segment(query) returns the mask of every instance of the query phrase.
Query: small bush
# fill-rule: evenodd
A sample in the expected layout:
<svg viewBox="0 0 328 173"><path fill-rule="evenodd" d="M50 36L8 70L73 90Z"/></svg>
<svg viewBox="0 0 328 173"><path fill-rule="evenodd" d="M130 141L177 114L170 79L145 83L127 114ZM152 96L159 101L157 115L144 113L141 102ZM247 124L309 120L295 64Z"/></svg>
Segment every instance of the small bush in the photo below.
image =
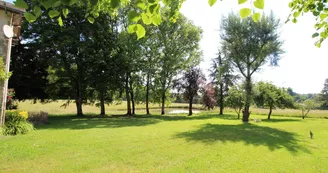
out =
<svg viewBox="0 0 328 173"><path fill-rule="evenodd" d="M25 134L29 132L34 130L34 128L32 124L27 121L28 115L29 114L25 111L15 111L11 110L6 112L5 123L2 128L3 128L2 131L3 135L10 135Z"/></svg>
<svg viewBox="0 0 328 173"><path fill-rule="evenodd" d="M39 112L29 112L28 121L32 122L34 124L47 124L48 122L48 113L46 112L41 111Z"/></svg>

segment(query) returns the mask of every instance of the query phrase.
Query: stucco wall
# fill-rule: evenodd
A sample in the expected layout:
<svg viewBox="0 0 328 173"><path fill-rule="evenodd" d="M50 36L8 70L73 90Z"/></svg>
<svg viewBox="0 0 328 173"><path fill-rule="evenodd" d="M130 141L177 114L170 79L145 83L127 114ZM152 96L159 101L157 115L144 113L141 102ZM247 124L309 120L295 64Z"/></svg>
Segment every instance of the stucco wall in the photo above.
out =
<svg viewBox="0 0 328 173"><path fill-rule="evenodd" d="M0 9L0 56L2 56L4 58L6 56L7 44L8 39L5 36L3 32L3 26L7 24L7 26L10 22L11 14L10 12L7 12L7 15L4 10Z"/></svg>

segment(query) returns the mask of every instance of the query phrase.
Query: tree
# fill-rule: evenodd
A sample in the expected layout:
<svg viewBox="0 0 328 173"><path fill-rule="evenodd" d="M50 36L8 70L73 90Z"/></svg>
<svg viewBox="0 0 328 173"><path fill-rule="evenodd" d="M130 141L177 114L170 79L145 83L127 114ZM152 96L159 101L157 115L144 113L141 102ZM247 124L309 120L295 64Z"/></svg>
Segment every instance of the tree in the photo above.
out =
<svg viewBox="0 0 328 173"><path fill-rule="evenodd" d="M202 91L203 94L202 101L203 106L207 109L215 109L213 108L217 105L215 97L215 90L212 84L213 83L210 83L206 84Z"/></svg>
<svg viewBox="0 0 328 173"><path fill-rule="evenodd" d="M274 65L276 65L278 58L279 53L280 54L284 52L281 49L282 43L279 39L279 34L276 32L279 26L279 22L272 14L268 16L264 14L261 19L256 23L249 18L242 20L235 14L232 13L222 19L221 24L221 35L222 45L221 49L226 56L230 59L232 63L239 71L245 80L245 105L243 115L243 121L248 122L250 113L249 108L251 103L252 97L252 87L251 78L254 73L263 65L269 61Z"/></svg>
<svg viewBox="0 0 328 173"><path fill-rule="evenodd" d="M240 118L240 114L242 109L244 105L244 94L243 90L236 86L234 86L229 89L228 96L227 96L225 101L227 106L233 108L237 114L238 118L239 120Z"/></svg>
<svg viewBox="0 0 328 173"><path fill-rule="evenodd" d="M157 91L160 95L161 105L161 115L165 114L165 102L167 98L167 93L172 86L172 82L175 76L180 72L190 67L195 66L199 64L200 60L201 53L199 49L199 43L201 36L201 29L192 24L193 23L181 14L179 14L179 17L175 23L170 22L168 18L164 18L162 24L158 28L158 32L156 35L158 39L160 50L159 49L160 56L158 60L159 67L156 76L155 82L158 87Z"/></svg>
<svg viewBox="0 0 328 173"><path fill-rule="evenodd" d="M192 67L194 68L191 68L183 74L183 77L176 81L175 82L175 88L177 88L179 92L180 91L182 90L184 97L184 99L188 101L189 103L189 114L187 115L191 116L192 114L192 105L194 97L197 96L202 84L204 83L206 79L200 68Z"/></svg>
<svg viewBox="0 0 328 173"><path fill-rule="evenodd" d="M273 108L293 108L293 97L289 95L286 91L282 89L277 87L271 83L259 82L256 87L257 91L257 93L255 97L255 103L259 106L269 107L268 119L270 119L271 114Z"/></svg>
<svg viewBox="0 0 328 173"><path fill-rule="evenodd" d="M219 91L218 94L218 104L220 108L220 115L224 114L223 113L224 105L225 107L224 101L230 86L232 86L235 82L237 80L238 76L233 74L233 70L232 65L228 58L224 56L224 57L219 53L218 57L214 59L212 59L212 65L210 71L210 77L212 78L212 82L217 86Z"/></svg>
<svg viewBox="0 0 328 173"><path fill-rule="evenodd" d="M325 108L327 108L328 106L328 77L326 80L325 78L324 86L320 94L320 101L324 102L323 103L322 107L323 106Z"/></svg>
<svg viewBox="0 0 328 173"><path fill-rule="evenodd" d="M305 118L311 110L315 109L315 108L319 107L318 103L313 99L308 99L304 101L297 104L298 110L299 108L302 112L302 119L306 119Z"/></svg>

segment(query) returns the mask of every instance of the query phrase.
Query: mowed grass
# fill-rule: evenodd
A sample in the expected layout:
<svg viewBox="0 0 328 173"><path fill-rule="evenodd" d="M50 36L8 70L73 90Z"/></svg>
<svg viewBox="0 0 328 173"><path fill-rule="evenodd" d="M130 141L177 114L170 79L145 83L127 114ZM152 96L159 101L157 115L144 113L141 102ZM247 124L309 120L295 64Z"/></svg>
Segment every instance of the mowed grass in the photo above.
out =
<svg viewBox="0 0 328 173"><path fill-rule="evenodd" d="M234 114L218 115L216 111L202 113L189 117L185 115L154 115L150 116L140 115L131 118L116 116L109 116L105 118L93 118L89 116L79 118L68 114L52 115L49 119L49 124L36 126L37 130L26 135L0 137L0 172L143 172L328 172L328 119L320 118L310 118L303 120L297 117L283 117L273 116L271 120L266 120L264 115L250 115L254 118L263 119L260 123L251 122L245 124L238 120ZM309 134L310 129L314 134L314 139L310 139ZM58 108L53 112L60 112L62 108ZM44 107L39 107L45 110L50 108ZM31 106L29 110L35 110Z"/></svg>

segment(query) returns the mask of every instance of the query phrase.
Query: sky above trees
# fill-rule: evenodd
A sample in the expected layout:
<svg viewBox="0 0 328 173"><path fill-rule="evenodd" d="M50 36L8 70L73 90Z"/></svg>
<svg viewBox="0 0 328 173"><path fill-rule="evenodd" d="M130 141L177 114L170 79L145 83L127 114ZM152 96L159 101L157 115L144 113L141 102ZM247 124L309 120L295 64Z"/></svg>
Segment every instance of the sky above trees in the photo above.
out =
<svg viewBox="0 0 328 173"><path fill-rule="evenodd" d="M290 87L299 93L317 93L321 91L323 86L324 81L328 76L328 67L327 69L328 59L326 49L328 47L328 43L326 40L320 48L315 47L314 41L316 40L311 37L315 30L314 27L314 17L310 14L303 16L299 18L297 24L290 23L284 24L290 12L288 5L288 1L265 0L265 8L264 12L268 13L272 10L275 15L281 20L281 38L284 42L283 48L287 52L280 57L282 58L279 62L279 67L270 67L266 66L258 73L253 76L256 81L263 81L272 82L276 85L282 87ZM210 67L211 59L217 56L218 48L220 44L219 31L221 16L233 11L238 12L240 8L241 8L250 4L242 6L237 4L238 1L225 0L217 2L214 6L210 7L206 0L187 0L182 7L181 12L188 18L203 29L203 37L200 44L203 51L204 59L200 67L204 69L205 74L209 74L207 70Z"/></svg>

